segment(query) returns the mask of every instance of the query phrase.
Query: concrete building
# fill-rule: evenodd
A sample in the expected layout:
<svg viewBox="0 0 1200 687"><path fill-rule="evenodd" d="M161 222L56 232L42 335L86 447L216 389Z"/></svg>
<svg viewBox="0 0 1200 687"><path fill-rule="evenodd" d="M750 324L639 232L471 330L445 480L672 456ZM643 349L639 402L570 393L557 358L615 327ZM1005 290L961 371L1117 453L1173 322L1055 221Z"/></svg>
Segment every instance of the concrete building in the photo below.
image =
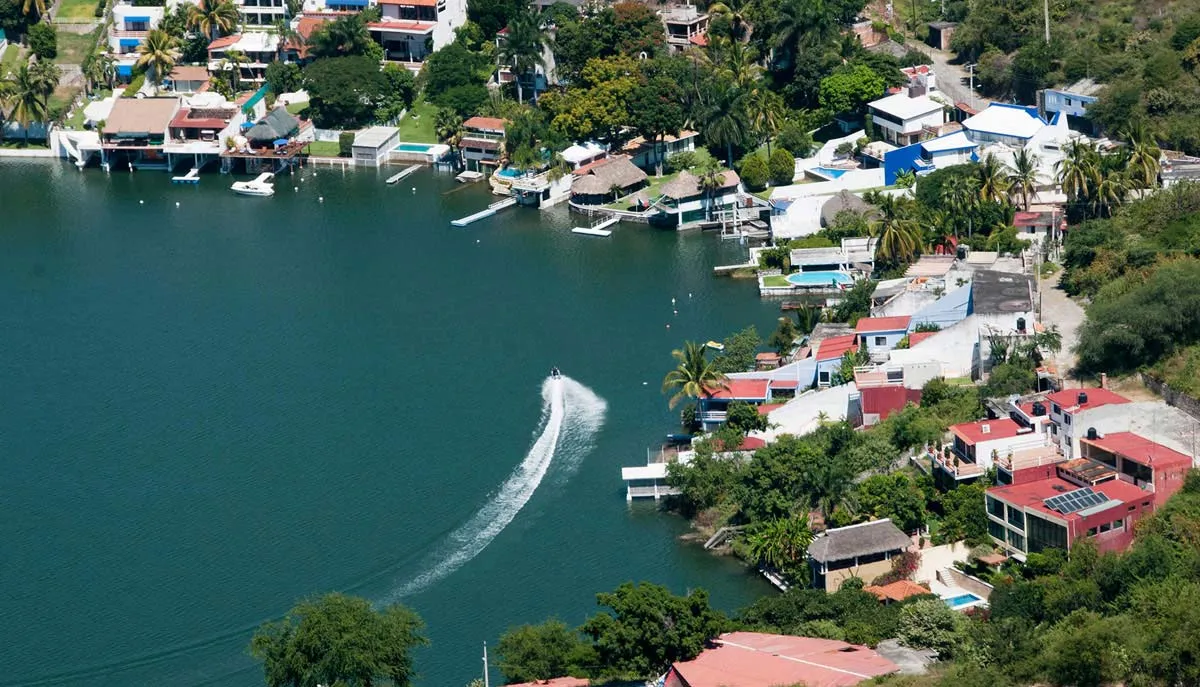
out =
<svg viewBox="0 0 1200 687"><path fill-rule="evenodd" d="M1129 400L1106 389L1067 389L1048 395L1046 401L1049 405L1049 416L1053 424L1051 431L1054 440L1068 459L1077 456L1079 447L1078 439L1087 432L1088 426L1082 425L1077 419L1081 412L1109 405L1119 405L1128 404Z"/></svg>
<svg viewBox="0 0 1200 687"><path fill-rule="evenodd" d="M108 169L115 165L127 165L131 168L167 169L167 161L164 148L168 138L168 128L181 107L178 97L159 98L120 98L116 100L101 132L101 165Z"/></svg>
<svg viewBox="0 0 1200 687"><path fill-rule="evenodd" d="M475 116L463 122L464 133L460 141L459 146L465 167L469 170L479 171L498 166L504 154L503 144L506 124L505 120L497 118Z"/></svg>
<svg viewBox="0 0 1200 687"><path fill-rule="evenodd" d="M273 27L277 20L288 20L288 12L286 0L234 0L234 4L238 7L245 27L266 28Z"/></svg>
<svg viewBox="0 0 1200 687"><path fill-rule="evenodd" d="M923 94L912 98L907 90L872 102L868 104L875 125L886 142L901 146L907 146L926 138L933 137L934 133L945 121L944 105Z"/></svg>
<svg viewBox="0 0 1200 687"><path fill-rule="evenodd" d="M373 126L356 133L353 144L353 160L356 165L363 166L378 167L382 162L386 162L389 152L399 144L399 129L395 127L379 126Z"/></svg>
<svg viewBox="0 0 1200 687"><path fill-rule="evenodd" d="M862 318L857 322L855 330L859 340L859 345L864 348L873 359L880 355L882 359L886 359L887 352L892 350L908 333L912 317L906 316L896 316L898 317Z"/></svg>
<svg viewBox="0 0 1200 687"><path fill-rule="evenodd" d="M888 519L882 519L840 528L830 529L816 536L808 548L808 556L812 573L813 587L832 593L837 591L847 579L856 577L868 583L891 570L891 559L907 550L912 544L911 539Z"/></svg>
<svg viewBox="0 0 1200 687"><path fill-rule="evenodd" d="M1045 435L1011 418L1000 418L953 425L949 429L954 441L939 453L935 450L932 456L932 466L935 479L944 484L976 479L996 464L1000 457L1026 449L1048 446L1050 442Z"/></svg>
<svg viewBox="0 0 1200 687"><path fill-rule="evenodd" d="M377 0L382 14L381 20L367 25L372 37L384 47L386 60L400 63L416 72L428 55L453 41L455 31L466 22L467 0Z"/></svg>
<svg viewBox="0 0 1200 687"><path fill-rule="evenodd" d="M671 7L660 11L664 26L667 42L672 52L678 53L690 48L704 45L710 19L709 15L699 10L696 6L689 4L683 6Z"/></svg>
<svg viewBox="0 0 1200 687"><path fill-rule="evenodd" d="M1050 119L1058 113L1081 120L1087 116L1087 108L1098 100L1099 93L1104 87L1091 79L1084 78L1064 88L1047 88L1038 92L1038 106L1043 118Z"/></svg>
<svg viewBox="0 0 1200 687"><path fill-rule="evenodd" d="M639 135L622 146L622 153L629 156L635 165L643 169L653 169L660 160L664 162L673 155L680 152L694 151L699 135L697 131L683 130L676 135L667 135L658 141L649 142Z"/></svg>
<svg viewBox="0 0 1200 687"><path fill-rule="evenodd" d="M276 60L278 55L279 38L276 34L264 31L255 31L218 38L208 45L208 70L213 76L238 69L242 84L258 86L265 82L265 71L269 63ZM229 59L230 53L239 53L243 56L240 64Z"/></svg>

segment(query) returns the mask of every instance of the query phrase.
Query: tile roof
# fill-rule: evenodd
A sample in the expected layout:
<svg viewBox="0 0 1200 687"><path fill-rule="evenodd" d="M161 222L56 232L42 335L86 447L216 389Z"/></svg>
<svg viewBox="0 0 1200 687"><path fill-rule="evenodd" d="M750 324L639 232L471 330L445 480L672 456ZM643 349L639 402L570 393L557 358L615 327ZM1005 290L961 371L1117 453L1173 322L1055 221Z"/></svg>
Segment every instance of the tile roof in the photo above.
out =
<svg viewBox="0 0 1200 687"><path fill-rule="evenodd" d="M816 358L817 362L822 362L841 358L847 352L856 349L856 334L832 337L821 341L817 349Z"/></svg>
<svg viewBox="0 0 1200 687"><path fill-rule="evenodd" d="M1157 443L1131 432L1110 433L1093 440L1084 438L1083 441L1115 454L1126 457L1144 465L1155 467L1180 466L1191 466L1193 462L1191 457L1183 453Z"/></svg>
<svg viewBox="0 0 1200 687"><path fill-rule="evenodd" d="M1049 498L1080 489L1079 485L1056 476L1049 479L986 489L988 494L1011 504L1031 509L1041 514L1050 516L1060 521L1078 519L1085 517L1079 512L1064 514L1045 505L1044 500ZM1090 486L1092 490L1122 504L1133 502L1145 498L1152 498L1152 494L1130 483L1118 479L1114 479L1095 485Z"/></svg>
<svg viewBox="0 0 1200 687"><path fill-rule="evenodd" d="M173 81L207 81L210 77L207 67L201 66L180 65L173 68L169 77Z"/></svg>
<svg viewBox="0 0 1200 687"><path fill-rule="evenodd" d="M367 25L369 29L385 31L392 31L408 33L428 33L434 30L437 26L436 22L430 22L395 20L386 20L379 22L374 22Z"/></svg>
<svg viewBox="0 0 1200 687"><path fill-rule="evenodd" d="M860 556L907 549L913 542L891 520L887 518L830 530L813 539L808 548L809 555L818 562L845 560Z"/></svg>
<svg viewBox="0 0 1200 687"><path fill-rule="evenodd" d="M951 432L960 438L969 445L973 445L979 442L1015 437L1024 433L1032 433L1028 429L1009 418L982 420L974 422L954 425L949 428Z"/></svg>
<svg viewBox="0 0 1200 687"><path fill-rule="evenodd" d="M882 586L864 586L864 591L874 594L881 600L901 601L916 596L930 595L932 591L910 580L901 580Z"/></svg>
<svg viewBox="0 0 1200 687"><path fill-rule="evenodd" d="M1107 405L1130 403L1128 399L1107 389L1099 388L1079 388L1075 389L1067 389L1049 394L1047 400L1060 406L1064 412L1071 413L1077 410L1096 408ZM1087 403L1081 405L1078 398L1080 393L1087 394Z"/></svg>
<svg viewBox="0 0 1200 687"><path fill-rule="evenodd" d="M112 135L149 133L156 134L164 134L180 104L178 98L122 98L117 98L103 128L103 134Z"/></svg>
<svg viewBox="0 0 1200 687"><path fill-rule="evenodd" d="M728 379L726 383L726 389L706 389L711 394L711 398L718 399L743 400L762 400L767 397L769 380L765 379Z"/></svg>
<svg viewBox="0 0 1200 687"><path fill-rule="evenodd" d="M895 316L893 317L865 318L858 320L855 330L856 333L886 332L907 330L911 320L911 316Z"/></svg>
<svg viewBox="0 0 1200 687"><path fill-rule="evenodd" d="M916 345L938 333L939 332L914 332L909 335L909 347L910 349L916 346Z"/></svg>
<svg viewBox="0 0 1200 687"><path fill-rule="evenodd" d="M689 687L777 687L781 685L803 684L809 687L847 687L871 678L896 672L899 667L870 648L832 640L748 632L725 633L715 640L716 648L705 650L693 660L674 664L666 685L681 684L680 680L671 681L677 676Z"/></svg>
<svg viewBox="0 0 1200 687"><path fill-rule="evenodd" d="M495 131L504 132L506 127L506 121L502 119L490 117L474 116L463 122L464 129L476 129L491 132Z"/></svg>
<svg viewBox="0 0 1200 687"><path fill-rule="evenodd" d="M207 50L210 51L227 48L236 44L241 38L240 33L218 38L209 43Z"/></svg>

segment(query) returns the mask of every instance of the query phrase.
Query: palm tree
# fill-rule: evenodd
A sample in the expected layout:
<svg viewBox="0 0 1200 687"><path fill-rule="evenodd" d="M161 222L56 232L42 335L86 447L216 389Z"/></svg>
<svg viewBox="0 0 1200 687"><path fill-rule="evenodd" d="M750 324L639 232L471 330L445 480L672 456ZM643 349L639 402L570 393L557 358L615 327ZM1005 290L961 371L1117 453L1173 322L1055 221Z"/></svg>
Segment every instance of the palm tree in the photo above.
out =
<svg viewBox="0 0 1200 687"><path fill-rule="evenodd" d="M1057 180L1069 202L1080 203L1089 197L1093 188L1100 183L1099 175L1098 155L1094 146L1077 139L1067 144L1064 157L1055 164Z"/></svg>
<svg viewBox="0 0 1200 687"><path fill-rule="evenodd" d="M974 177L957 176L950 179L943 187L940 200L944 204L951 214L955 236L958 237L961 217L968 217L968 235L972 233L973 228L970 221L971 214L977 206L979 201L978 187L979 183L978 178Z"/></svg>
<svg viewBox="0 0 1200 687"><path fill-rule="evenodd" d="M666 374L662 386L663 393L674 391L669 401L669 408L673 408L685 398L711 397L713 391L727 389L727 379L707 357L705 345L687 341L682 349L673 350L672 355L677 362L677 367Z"/></svg>
<svg viewBox="0 0 1200 687"><path fill-rule="evenodd" d="M42 97L44 106L48 116L50 111L49 104L49 98L57 88L62 76L62 69L55 64L47 60L39 60L29 65L29 73L33 84Z"/></svg>
<svg viewBox="0 0 1200 687"><path fill-rule="evenodd" d="M709 5L708 14L712 16L724 16L729 18L732 26L732 36L739 41L748 41L753 28L745 19L745 12L749 4L749 0L718 0Z"/></svg>
<svg viewBox="0 0 1200 687"><path fill-rule="evenodd" d="M746 537L747 553L752 560L761 565L778 570L788 570L794 568L803 560L813 537L806 520L801 517L793 516L760 523L748 532Z"/></svg>
<svg viewBox="0 0 1200 687"><path fill-rule="evenodd" d="M772 33L775 38L773 47L779 49L778 54L782 55L781 66L787 68L792 67L800 53L826 45L838 32L837 18L828 10L824 2L809 0L786 0L779 6L778 15Z"/></svg>
<svg viewBox="0 0 1200 687"><path fill-rule="evenodd" d="M724 186L724 175L719 164L714 160L710 160L700 171L697 184L699 190L703 192L706 199L706 214L711 215L712 205L715 199L715 194Z"/></svg>
<svg viewBox="0 0 1200 687"><path fill-rule="evenodd" d="M1157 179L1160 169L1161 151L1143 124L1139 121L1135 121L1125 130L1125 136L1129 143L1129 154L1127 170L1129 179L1137 188L1146 189L1153 188L1157 183Z"/></svg>
<svg viewBox="0 0 1200 687"><path fill-rule="evenodd" d="M105 78L105 68L104 59L107 57L98 53L92 53L86 56L81 66L81 71L85 81L85 94L90 96L98 83L101 83Z"/></svg>
<svg viewBox="0 0 1200 687"><path fill-rule="evenodd" d="M743 145L747 136L747 118L745 114L743 94L737 87L730 84L718 84L704 93L703 124L703 132L707 142L718 147L724 147L727 153L726 164L733 166L733 147Z"/></svg>
<svg viewBox="0 0 1200 687"><path fill-rule="evenodd" d="M239 13L234 3L229 0L204 0L199 4L189 6L187 23L189 28L197 30L211 41L223 34L231 34L239 21Z"/></svg>
<svg viewBox="0 0 1200 687"><path fill-rule="evenodd" d="M242 73L240 69L251 60L245 52L234 49L230 49L225 52L222 67L231 71L231 85L234 92L240 91Z"/></svg>
<svg viewBox="0 0 1200 687"><path fill-rule="evenodd" d="M915 257L920 248L920 229L916 221L911 218L911 201L902 197L884 195L879 200L879 217L870 223L871 235L878 238L877 253L883 259L894 264Z"/></svg>
<svg viewBox="0 0 1200 687"><path fill-rule="evenodd" d="M1114 207L1123 203L1127 196L1131 186L1131 181L1123 170L1119 170L1106 171L1101 177L1100 181L1096 186L1095 193L1092 199L1092 206L1096 215L1102 217L1108 217L1112 214Z"/></svg>
<svg viewBox="0 0 1200 687"><path fill-rule="evenodd" d="M8 117L11 121L17 122L25 131L24 145L28 145L30 126L36 122L44 122L48 117L48 110L43 92L43 86L39 81L37 74L26 64L21 66L9 77L6 89L9 94L7 99L11 108Z"/></svg>
<svg viewBox="0 0 1200 687"><path fill-rule="evenodd" d="M434 118L434 127L438 139L447 143L452 150L456 149L463 132L462 124L463 120L452 108L440 108L435 111Z"/></svg>
<svg viewBox="0 0 1200 687"><path fill-rule="evenodd" d="M786 118L786 107L782 98L776 92L761 88L753 90L747 99L747 109L750 115L750 124L758 140L766 142L768 158L770 157L772 139L780 130Z"/></svg>
<svg viewBox="0 0 1200 687"><path fill-rule="evenodd" d="M283 19L277 19L274 23L275 32L278 37L277 52L277 61L284 62L286 55L286 50L289 45L293 45L298 47L303 44L303 37L292 27L291 23Z"/></svg>
<svg viewBox="0 0 1200 687"><path fill-rule="evenodd" d="M1009 185L1004 166L994 154L989 153L978 163L977 174L979 181L979 196L982 201L1000 202L1007 197Z"/></svg>
<svg viewBox="0 0 1200 687"><path fill-rule="evenodd" d="M153 86L156 92L172 70L180 57L180 52L176 46L177 41L162 30L155 29L149 31L142 44L137 47L138 57L136 65L145 70L148 79Z"/></svg>
<svg viewBox="0 0 1200 687"><path fill-rule="evenodd" d="M537 98L536 81L536 68L546 66L543 54L549 39L549 35L538 14L531 10L519 15L509 22L504 42L499 47L498 56L515 74L519 103L523 103L522 77L534 71L534 102Z"/></svg>
<svg viewBox="0 0 1200 687"><path fill-rule="evenodd" d="M1040 161L1038 155L1023 148L1015 151L1013 164L1009 169L1008 179L1010 194L1020 195L1024 209L1028 212L1030 205L1030 196L1036 193L1036 187L1038 180L1038 168Z"/></svg>
<svg viewBox="0 0 1200 687"><path fill-rule="evenodd" d="M47 14L47 6L45 0L25 0L22 7L23 14L27 16L34 14L39 19Z"/></svg>

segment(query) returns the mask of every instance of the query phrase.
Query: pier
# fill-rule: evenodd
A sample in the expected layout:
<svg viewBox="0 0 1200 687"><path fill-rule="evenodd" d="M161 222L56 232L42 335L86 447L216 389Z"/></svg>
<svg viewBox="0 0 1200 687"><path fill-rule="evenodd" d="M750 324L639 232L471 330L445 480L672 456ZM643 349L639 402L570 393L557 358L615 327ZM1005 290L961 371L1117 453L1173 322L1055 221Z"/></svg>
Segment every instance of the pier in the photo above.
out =
<svg viewBox="0 0 1200 687"><path fill-rule="evenodd" d="M611 236L612 232L608 227L614 226L620 221L620 217L611 217L591 226L585 227L578 226L573 228L572 232L578 234L602 237L606 237Z"/></svg>
<svg viewBox="0 0 1200 687"><path fill-rule="evenodd" d="M195 184L199 184L199 169L193 166L185 175L179 176L173 176L171 180L172 183Z"/></svg>
<svg viewBox="0 0 1200 687"><path fill-rule="evenodd" d="M486 209L465 217L452 221L451 224L457 227L463 227L495 214L501 210L514 206L517 202L515 198L507 198L490 204Z"/></svg>
<svg viewBox="0 0 1200 687"><path fill-rule="evenodd" d="M412 165L397 173L388 178L385 183L391 185L396 183L417 171L422 166L418 165Z"/></svg>

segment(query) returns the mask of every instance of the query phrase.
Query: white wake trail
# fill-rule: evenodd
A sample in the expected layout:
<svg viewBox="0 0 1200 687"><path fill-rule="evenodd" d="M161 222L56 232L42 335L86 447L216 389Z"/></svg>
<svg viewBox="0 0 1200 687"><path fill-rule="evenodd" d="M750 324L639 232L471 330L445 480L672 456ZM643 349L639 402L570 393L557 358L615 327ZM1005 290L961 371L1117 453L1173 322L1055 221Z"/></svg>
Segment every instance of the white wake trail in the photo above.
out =
<svg viewBox="0 0 1200 687"><path fill-rule="evenodd" d="M457 570L485 549L514 519L540 485L555 458L561 454L565 470L564 480L572 474L592 446L592 439L603 424L607 403L585 386L565 376L558 379L547 378L542 385L543 408L540 433L523 460L502 484L493 497L464 524L449 534L421 566L421 572L389 595L388 603L420 591Z"/></svg>

